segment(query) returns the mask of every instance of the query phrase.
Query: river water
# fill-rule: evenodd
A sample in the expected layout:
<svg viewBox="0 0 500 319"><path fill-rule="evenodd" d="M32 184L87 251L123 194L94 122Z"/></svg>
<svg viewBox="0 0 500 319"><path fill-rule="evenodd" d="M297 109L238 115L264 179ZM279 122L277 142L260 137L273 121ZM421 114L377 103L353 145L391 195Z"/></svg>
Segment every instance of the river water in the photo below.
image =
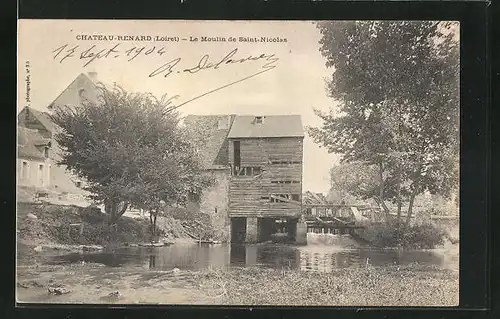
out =
<svg viewBox="0 0 500 319"><path fill-rule="evenodd" d="M228 244L213 245L205 244L176 244L169 246L157 248L141 247L130 247L92 253L78 253L50 256L46 263L53 264L80 263L97 263L112 267L136 267L160 270L170 270L174 268L185 270L198 270L208 268L242 267L253 266L280 269L291 269L309 271L328 272L338 268L359 267L368 264L373 266L417 264L435 266L446 269L458 270L458 249L443 249L412 251L377 249L357 242L348 235L322 235L308 234L308 245L302 246L279 244L232 245Z"/></svg>

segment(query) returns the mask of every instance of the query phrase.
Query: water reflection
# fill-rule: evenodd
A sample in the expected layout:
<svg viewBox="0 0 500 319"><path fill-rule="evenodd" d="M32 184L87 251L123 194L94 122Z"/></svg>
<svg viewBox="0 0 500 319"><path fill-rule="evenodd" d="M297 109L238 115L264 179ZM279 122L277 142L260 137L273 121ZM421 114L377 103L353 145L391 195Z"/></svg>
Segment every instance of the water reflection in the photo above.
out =
<svg viewBox="0 0 500 319"><path fill-rule="evenodd" d="M87 262L98 263L113 267L122 267L127 266L169 270L175 268L193 270L211 267L216 268L253 266L280 269L298 269L306 271L328 272L340 268L365 266L367 262L374 266L381 266L391 264L398 264L402 265L417 262L421 264L447 267L450 258L439 252L429 251L405 251L373 249L369 247L344 248L333 245L309 245L300 247L289 245L266 244L260 245L175 245L158 248L127 248L95 253L71 254L56 256L52 256L49 263L72 263ZM458 255L455 260L458 266Z"/></svg>
<svg viewBox="0 0 500 319"><path fill-rule="evenodd" d="M341 268L365 266L367 263L373 266L394 265L404 265L416 262L420 264L429 265L445 266L445 257L439 254L427 251L407 251L387 250L365 249L354 249L352 250L329 252L323 252L300 251L300 269L304 270L324 272L330 272L335 269Z"/></svg>

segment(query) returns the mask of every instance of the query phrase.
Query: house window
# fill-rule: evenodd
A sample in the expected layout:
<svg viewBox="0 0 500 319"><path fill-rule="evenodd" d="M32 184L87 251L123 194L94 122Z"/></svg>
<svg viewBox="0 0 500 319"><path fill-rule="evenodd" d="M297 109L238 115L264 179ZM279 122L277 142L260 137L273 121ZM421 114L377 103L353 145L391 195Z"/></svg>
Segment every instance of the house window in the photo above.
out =
<svg viewBox="0 0 500 319"><path fill-rule="evenodd" d="M45 181L44 180L44 174L43 169L44 171L44 165L40 164L39 167L38 174L39 180L39 184L40 186L44 186Z"/></svg>
<svg viewBox="0 0 500 319"><path fill-rule="evenodd" d="M255 116L255 121L253 121L257 124L262 124L263 122L263 117L261 116L257 116L256 118Z"/></svg>
<svg viewBox="0 0 500 319"><path fill-rule="evenodd" d="M80 89L78 92L79 97L81 100L82 102L85 98L85 89Z"/></svg>
<svg viewBox="0 0 500 319"><path fill-rule="evenodd" d="M29 167L27 162L26 161L22 161L21 170L21 179L24 180L28 179L29 173Z"/></svg>
<svg viewBox="0 0 500 319"><path fill-rule="evenodd" d="M44 154L45 158L48 158L49 156L49 147L45 147L44 150Z"/></svg>

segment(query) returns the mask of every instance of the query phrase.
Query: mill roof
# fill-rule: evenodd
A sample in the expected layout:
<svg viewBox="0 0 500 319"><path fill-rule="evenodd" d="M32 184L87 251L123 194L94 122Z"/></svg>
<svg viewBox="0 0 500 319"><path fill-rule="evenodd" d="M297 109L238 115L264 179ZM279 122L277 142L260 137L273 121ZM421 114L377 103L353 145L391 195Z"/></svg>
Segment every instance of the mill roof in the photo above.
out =
<svg viewBox="0 0 500 319"><path fill-rule="evenodd" d="M302 124L300 115L269 115L263 116L241 115L236 116L227 138L254 138L277 137L304 137L304 130Z"/></svg>

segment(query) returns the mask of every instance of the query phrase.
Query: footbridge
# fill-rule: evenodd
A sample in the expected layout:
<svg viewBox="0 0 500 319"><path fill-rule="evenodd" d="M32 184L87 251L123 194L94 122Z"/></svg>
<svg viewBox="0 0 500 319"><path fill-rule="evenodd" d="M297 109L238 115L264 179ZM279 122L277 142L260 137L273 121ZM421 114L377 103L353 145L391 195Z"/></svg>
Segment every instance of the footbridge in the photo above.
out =
<svg viewBox="0 0 500 319"><path fill-rule="evenodd" d="M378 209L365 205L326 204L303 204L302 209L302 215L307 227L307 232L320 233L345 234L350 234L356 229L360 229L364 228L363 223L365 221L369 221L373 211Z"/></svg>

